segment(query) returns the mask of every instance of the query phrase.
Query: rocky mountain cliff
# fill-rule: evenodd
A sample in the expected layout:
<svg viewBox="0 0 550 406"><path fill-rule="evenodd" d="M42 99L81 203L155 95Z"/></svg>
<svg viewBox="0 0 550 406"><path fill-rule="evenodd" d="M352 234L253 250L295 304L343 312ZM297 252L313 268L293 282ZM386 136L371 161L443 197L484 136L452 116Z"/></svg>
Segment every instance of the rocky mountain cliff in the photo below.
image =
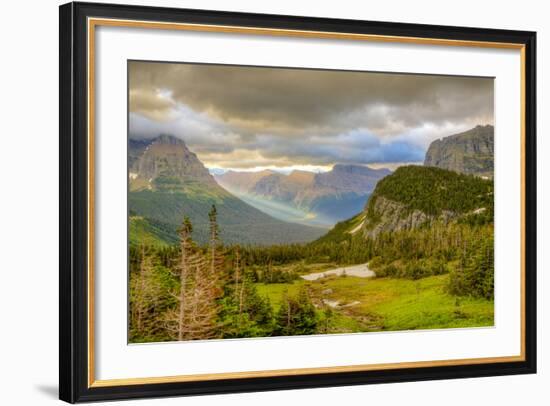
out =
<svg viewBox="0 0 550 406"><path fill-rule="evenodd" d="M208 213L213 203L217 208L222 240L226 243L259 244L270 244L286 242L300 242L313 240L323 234L324 230L297 224L293 224L278 220L249 205L220 186L195 154L185 144L183 140L167 135L162 135L147 142L135 142L129 146L129 177L130 189L128 200L130 215L130 240L135 243L140 239L159 240L167 244L177 240L177 230L185 216L189 216L193 224L196 240L202 243L207 242L208 222Z"/></svg>
<svg viewBox="0 0 550 406"><path fill-rule="evenodd" d="M446 224L451 220L457 217L457 213L449 210L443 210L438 215L428 214L421 210L408 207L405 203L393 201L382 196L379 196L369 209L367 216L368 221L364 223L363 231L366 237L373 238L379 234L385 232L407 230L418 228L427 222L440 221Z"/></svg>
<svg viewBox="0 0 550 406"><path fill-rule="evenodd" d="M426 154L424 164L426 166L433 166L466 174L471 174L491 178L493 177L494 157L494 127L490 125L479 126L462 133L446 137L435 141L431 143Z"/></svg>
<svg viewBox="0 0 550 406"><path fill-rule="evenodd" d="M134 139L130 138L128 141L128 165L130 173L136 173L139 159L143 153L143 152L151 142L151 140L143 139Z"/></svg>

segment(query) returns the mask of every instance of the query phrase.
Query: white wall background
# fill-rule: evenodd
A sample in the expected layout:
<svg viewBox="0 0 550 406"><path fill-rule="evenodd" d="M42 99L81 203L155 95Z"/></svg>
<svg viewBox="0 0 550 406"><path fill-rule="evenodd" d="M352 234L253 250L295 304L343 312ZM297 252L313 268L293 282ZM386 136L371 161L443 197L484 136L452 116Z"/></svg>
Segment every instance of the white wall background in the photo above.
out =
<svg viewBox="0 0 550 406"><path fill-rule="evenodd" d="M0 200L0 383L0 403L7 405L32 405L53 404L57 402L58 258L58 141L58 6L60 2L52 0L29 0L19 2L13 1L3 5L0 29L0 183L2 192ZM550 143L545 134L549 132L550 120L543 112L548 111L546 98L550 93L548 77L550 30L545 2L533 0L517 2L463 0L459 2L390 0L378 2L281 0L265 2L246 0L182 0L136 1L110 2L267 13L499 28L533 30L538 32L538 128L539 280L539 371L537 375L350 387L157 400L129 401L125 405L171 404L204 405L310 404L327 405L350 403L396 405L444 405L487 404L512 405L527 403L537 405L547 404L550 398L550 357L545 345L550 332L543 320L550 305L543 293L550 288L544 273L549 254L543 252L550 223L543 209L550 197L550 186L544 187L545 174L550 170L550 161L542 159L550 154Z"/></svg>

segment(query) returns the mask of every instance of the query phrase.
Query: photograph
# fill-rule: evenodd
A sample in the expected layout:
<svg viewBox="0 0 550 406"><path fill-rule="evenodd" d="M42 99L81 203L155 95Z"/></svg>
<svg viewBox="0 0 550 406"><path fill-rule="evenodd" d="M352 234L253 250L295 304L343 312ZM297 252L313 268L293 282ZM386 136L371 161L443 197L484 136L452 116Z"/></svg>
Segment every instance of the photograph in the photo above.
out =
<svg viewBox="0 0 550 406"><path fill-rule="evenodd" d="M458 76L429 74L127 60L127 103L128 344L217 339L242 339L270 337L494 327L494 315L494 77Z"/></svg>
<svg viewBox="0 0 550 406"><path fill-rule="evenodd" d="M232 10L75 2L59 6L59 82L59 120L59 251L59 334L59 398L69 403L162 397L215 395L286 390L295 402L296 390L369 384L369 400L387 402L388 394L372 397L383 383L415 382L537 373L537 230L537 68L537 32L518 22L519 10L512 20L457 18L459 9L422 20L398 7L383 14L364 8L338 6L339 13L282 8L277 12L251 7ZM18 184L51 187L40 171L32 171L33 181ZM420 385L417 393L393 400L426 399ZM445 398L450 388L444 385L433 401ZM494 16L494 5L482 11L477 16ZM29 106L27 93L19 92L22 106ZM51 226L36 229L50 234Z"/></svg>

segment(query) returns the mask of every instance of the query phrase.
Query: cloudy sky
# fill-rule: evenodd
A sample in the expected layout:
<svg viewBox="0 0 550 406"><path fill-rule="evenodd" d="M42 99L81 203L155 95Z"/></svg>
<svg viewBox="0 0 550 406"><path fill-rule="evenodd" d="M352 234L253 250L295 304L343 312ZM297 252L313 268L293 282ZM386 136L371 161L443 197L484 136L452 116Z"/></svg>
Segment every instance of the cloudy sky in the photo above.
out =
<svg viewBox="0 0 550 406"><path fill-rule="evenodd" d="M129 62L129 125L131 138L153 138L164 132L182 138L208 167L217 168L251 170L269 167L282 169L297 168L316 170L329 169L334 163L350 163L394 167L402 163L422 161L429 143L435 139L461 132L480 124L493 124L493 79L477 78L316 70L141 62Z"/></svg>

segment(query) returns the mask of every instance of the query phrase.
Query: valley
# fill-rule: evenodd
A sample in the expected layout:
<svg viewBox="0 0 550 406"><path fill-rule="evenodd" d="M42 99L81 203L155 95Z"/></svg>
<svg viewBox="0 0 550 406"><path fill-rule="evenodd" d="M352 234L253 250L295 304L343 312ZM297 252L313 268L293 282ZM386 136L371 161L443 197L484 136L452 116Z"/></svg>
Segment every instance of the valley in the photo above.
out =
<svg viewBox="0 0 550 406"><path fill-rule="evenodd" d="M231 170L222 174L215 175L216 181L227 190L261 210L266 212L279 219L331 228L336 222L344 220L362 211L377 182L392 172L387 169L374 169L367 166L337 164L330 171L317 173L300 170L294 170L288 174L284 174L271 170L265 170L257 172L239 172Z"/></svg>

